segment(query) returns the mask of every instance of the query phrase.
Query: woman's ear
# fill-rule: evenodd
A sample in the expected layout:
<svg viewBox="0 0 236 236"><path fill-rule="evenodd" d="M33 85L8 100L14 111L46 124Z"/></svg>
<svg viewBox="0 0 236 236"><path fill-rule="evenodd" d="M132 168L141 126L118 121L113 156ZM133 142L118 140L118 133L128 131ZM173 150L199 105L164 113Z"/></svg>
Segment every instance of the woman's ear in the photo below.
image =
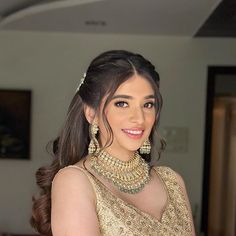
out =
<svg viewBox="0 0 236 236"><path fill-rule="evenodd" d="M94 109L87 105L84 105L84 113L87 120L91 125L96 116L96 113Z"/></svg>

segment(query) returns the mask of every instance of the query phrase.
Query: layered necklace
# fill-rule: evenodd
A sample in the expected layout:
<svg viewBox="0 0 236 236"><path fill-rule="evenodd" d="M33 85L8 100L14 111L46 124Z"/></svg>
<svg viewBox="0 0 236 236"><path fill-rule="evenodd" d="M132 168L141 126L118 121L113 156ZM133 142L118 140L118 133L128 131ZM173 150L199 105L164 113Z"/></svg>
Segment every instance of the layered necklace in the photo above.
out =
<svg viewBox="0 0 236 236"><path fill-rule="evenodd" d="M150 167L140 155L136 151L132 158L128 161L123 161L113 157L102 149L98 154L91 157L91 166L96 173L104 177L115 185L121 191L127 193L133 194L137 193L143 189L145 185L149 182L150 178Z"/></svg>

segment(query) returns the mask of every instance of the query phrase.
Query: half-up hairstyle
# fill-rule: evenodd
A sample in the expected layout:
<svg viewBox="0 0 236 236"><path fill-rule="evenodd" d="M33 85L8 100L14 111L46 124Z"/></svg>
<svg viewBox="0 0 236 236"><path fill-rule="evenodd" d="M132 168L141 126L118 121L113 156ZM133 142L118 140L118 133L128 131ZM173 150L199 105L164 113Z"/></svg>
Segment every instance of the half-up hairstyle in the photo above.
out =
<svg viewBox="0 0 236 236"><path fill-rule="evenodd" d="M88 146L90 141L89 132L89 125L84 113L84 104L98 111L103 98L106 96L106 100L102 112L102 116L109 138L106 143L105 147L109 146L113 140L113 135L112 130L105 116L105 110L119 86L136 73L146 79L151 85L154 91L156 102L156 120L150 135L150 141L152 145L154 141L154 134L159 122L161 108L162 106L162 98L159 89L159 76L154 67L150 62L141 55L122 50L112 50L101 54L93 60L88 68L83 82L71 102L68 111L64 125L56 139L52 143L53 163L49 166L39 168L36 174L37 183L41 190L39 198L33 198L33 207L31 221L31 225L42 235L52 235L51 226L51 189L53 178L59 170L69 165L73 165L79 161L84 157L88 155ZM147 162L151 161L151 154L140 154ZM159 156L166 143L161 139L161 146L158 152Z"/></svg>

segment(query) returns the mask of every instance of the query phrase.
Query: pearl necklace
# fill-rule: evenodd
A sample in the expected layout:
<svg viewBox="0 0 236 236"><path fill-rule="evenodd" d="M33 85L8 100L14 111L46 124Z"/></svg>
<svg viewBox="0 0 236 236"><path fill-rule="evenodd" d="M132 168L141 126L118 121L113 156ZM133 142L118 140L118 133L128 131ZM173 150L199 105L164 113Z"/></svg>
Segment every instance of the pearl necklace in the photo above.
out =
<svg viewBox="0 0 236 236"><path fill-rule="evenodd" d="M103 150L98 153L98 155L91 156L91 166L96 173L104 177L108 180L112 182L120 191L127 193L134 194L140 192L149 181L150 179L150 169L149 165L145 161L136 151L134 155L129 161L123 161L113 157L109 154Z"/></svg>

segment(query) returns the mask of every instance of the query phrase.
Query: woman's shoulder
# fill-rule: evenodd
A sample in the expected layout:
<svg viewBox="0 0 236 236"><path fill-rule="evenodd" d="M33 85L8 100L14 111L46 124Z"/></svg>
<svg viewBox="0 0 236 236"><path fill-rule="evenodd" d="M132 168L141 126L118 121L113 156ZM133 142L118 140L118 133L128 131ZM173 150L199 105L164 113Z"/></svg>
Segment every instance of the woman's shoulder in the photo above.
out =
<svg viewBox="0 0 236 236"><path fill-rule="evenodd" d="M82 231L86 232L91 229L87 229L88 222L92 222L92 224L97 225L96 210L96 196L94 190L86 173L86 170L82 167L76 164L62 168L58 172L55 176L53 180L52 186L51 201L51 214L53 235L69 235L72 231L71 235L78 235L78 232ZM93 230L97 230L97 228Z"/></svg>
<svg viewBox="0 0 236 236"><path fill-rule="evenodd" d="M58 171L54 177L53 181L53 185L56 182L61 182L68 181L66 182L75 181L83 181L87 182L88 176L88 172L84 166L85 158L83 158L83 159L72 165L68 165L62 168Z"/></svg>
<svg viewBox="0 0 236 236"><path fill-rule="evenodd" d="M158 174L170 176L171 175L175 175L177 172L172 169L171 167L165 166L153 166L153 170L154 168L157 173L158 171Z"/></svg>
<svg viewBox="0 0 236 236"><path fill-rule="evenodd" d="M161 177L166 179L171 180L175 182L175 181L183 188L185 188L185 184L183 179L181 175L176 171L171 168L172 167L164 166L155 166L153 167Z"/></svg>
<svg viewBox="0 0 236 236"><path fill-rule="evenodd" d="M54 184L60 182L72 182L82 181L86 179L86 176L85 171L80 164L80 162L79 162L74 165L72 165L66 166L60 169L56 174L54 178L52 183Z"/></svg>
<svg viewBox="0 0 236 236"><path fill-rule="evenodd" d="M58 171L54 178L52 182L52 190L57 192L61 190L62 188L65 192L66 191L72 192L71 191L80 193L80 195L87 195L85 196L92 198L90 199L95 199L94 194L93 184L91 184L91 179L89 176L88 171L86 171L81 164L82 163L77 163L74 165L70 165L63 168Z"/></svg>

